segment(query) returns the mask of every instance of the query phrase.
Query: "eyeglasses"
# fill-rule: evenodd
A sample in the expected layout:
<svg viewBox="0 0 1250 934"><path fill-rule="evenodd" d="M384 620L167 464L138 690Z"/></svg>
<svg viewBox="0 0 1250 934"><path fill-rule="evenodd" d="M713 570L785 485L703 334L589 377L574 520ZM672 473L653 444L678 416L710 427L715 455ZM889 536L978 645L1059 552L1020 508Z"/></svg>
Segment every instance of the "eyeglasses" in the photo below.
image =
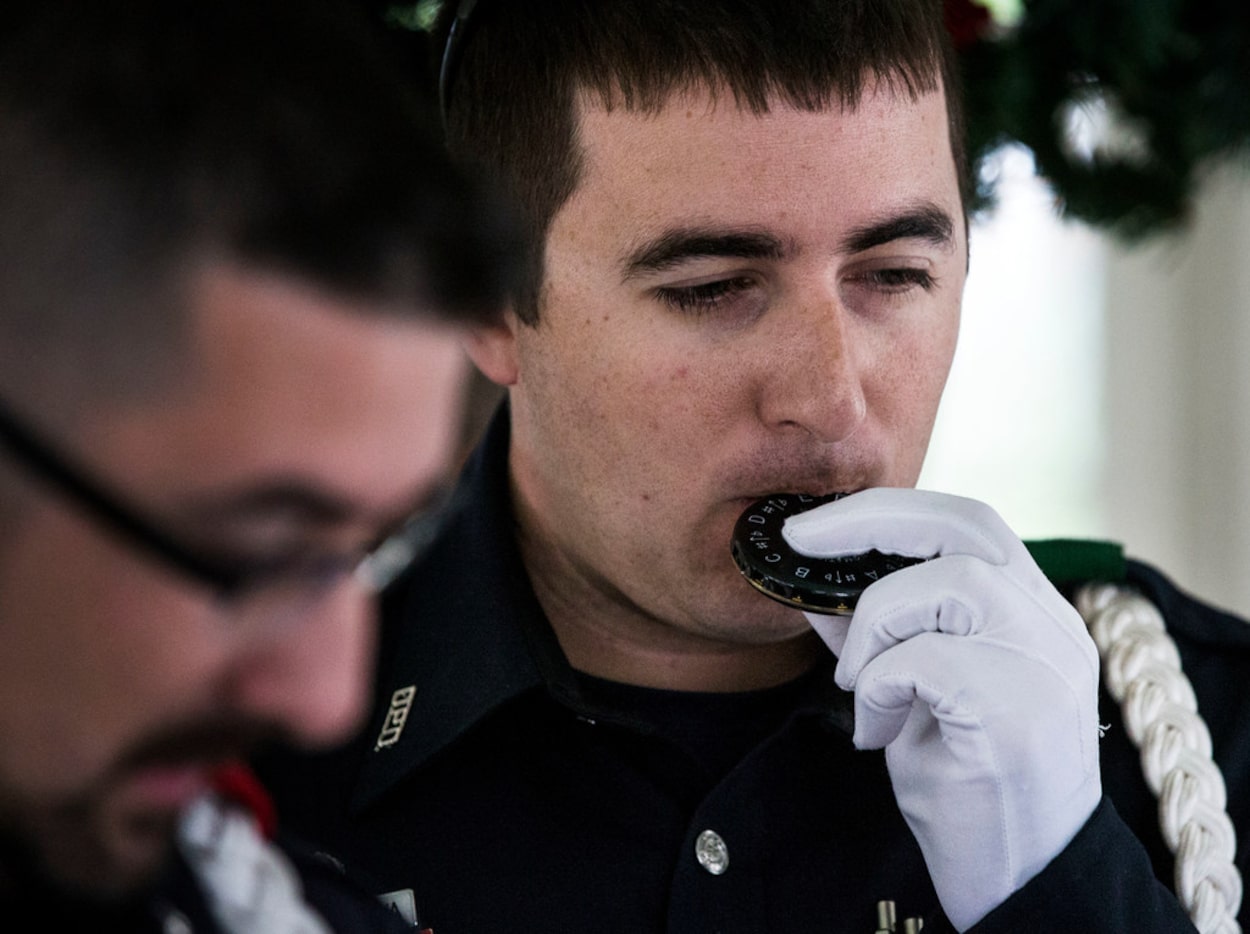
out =
<svg viewBox="0 0 1250 934"><path fill-rule="evenodd" d="M27 471L55 488L115 535L195 584L210 590L233 616L278 623L304 613L351 576L374 594L386 587L429 548L447 516L457 505L460 498L445 488L429 499L426 504L366 548L346 553L265 560L231 557L200 547L167 530L56 451L0 403L0 442Z"/></svg>
<svg viewBox="0 0 1250 934"><path fill-rule="evenodd" d="M438 89L440 112L445 123L448 114L449 100L452 80L466 41L469 21L478 0L460 0L453 20L449 29L439 70Z"/></svg>

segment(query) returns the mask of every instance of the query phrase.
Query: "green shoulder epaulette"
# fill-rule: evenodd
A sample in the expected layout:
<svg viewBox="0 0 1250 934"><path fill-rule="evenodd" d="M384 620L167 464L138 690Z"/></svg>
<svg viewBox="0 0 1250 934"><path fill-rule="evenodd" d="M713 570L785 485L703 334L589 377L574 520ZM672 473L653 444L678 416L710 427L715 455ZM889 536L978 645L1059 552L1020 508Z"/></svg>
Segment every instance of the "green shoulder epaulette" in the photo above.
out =
<svg viewBox="0 0 1250 934"><path fill-rule="evenodd" d="M1047 539L1024 541L1028 550L1046 576L1056 587L1093 580L1112 582L1123 581L1126 575L1126 562L1122 545L1112 541L1078 539Z"/></svg>

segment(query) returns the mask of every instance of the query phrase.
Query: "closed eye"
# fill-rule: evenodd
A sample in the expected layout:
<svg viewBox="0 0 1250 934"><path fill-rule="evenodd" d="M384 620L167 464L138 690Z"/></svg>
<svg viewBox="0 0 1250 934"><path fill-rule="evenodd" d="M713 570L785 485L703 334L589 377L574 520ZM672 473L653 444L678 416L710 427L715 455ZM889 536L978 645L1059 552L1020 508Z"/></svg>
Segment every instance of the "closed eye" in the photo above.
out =
<svg viewBox="0 0 1250 934"><path fill-rule="evenodd" d="M872 269L853 276L851 281L856 281L876 290L889 293L902 293L918 287L929 293L936 285L938 280L927 270L915 267L896 267L892 268Z"/></svg>
<svg viewBox="0 0 1250 934"><path fill-rule="evenodd" d="M746 275L688 286L668 286L656 288L653 292L661 301L686 314L698 315L717 310L742 293L755 286L755 281Z"/></svg>

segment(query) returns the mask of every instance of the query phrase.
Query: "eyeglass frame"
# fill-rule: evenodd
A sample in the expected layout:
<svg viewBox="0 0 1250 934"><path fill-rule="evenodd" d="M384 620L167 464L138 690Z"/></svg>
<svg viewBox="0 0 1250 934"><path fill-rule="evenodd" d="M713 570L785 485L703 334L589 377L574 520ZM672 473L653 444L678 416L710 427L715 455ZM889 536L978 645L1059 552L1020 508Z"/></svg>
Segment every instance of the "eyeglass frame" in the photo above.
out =
<svg viewBox="0 0 1250 934"><path fill-rule="evenodd" d="M439 489L427 504L379 536L372 545L353 555L326 556L321 562L270 561L229 558L185 541L183 537L167 529L60 452L0 400L0 443L27 471L65 495L93 519L169 569L210 590L226 603L279 581L305 578L311 589L323 590L352 575L369 591L379 593L429 549L448 514L458 506L463 495L449 487Z"/></svg>
<svg viewBox="0 0 1250 934"><path fill-rule="evenodd" d="M440 113L445 125L450 101L451 84L465 44L467 40L468 25L478 0L459 0L455 16L450 25L444 46L438 77L438 96Z"/></svg>

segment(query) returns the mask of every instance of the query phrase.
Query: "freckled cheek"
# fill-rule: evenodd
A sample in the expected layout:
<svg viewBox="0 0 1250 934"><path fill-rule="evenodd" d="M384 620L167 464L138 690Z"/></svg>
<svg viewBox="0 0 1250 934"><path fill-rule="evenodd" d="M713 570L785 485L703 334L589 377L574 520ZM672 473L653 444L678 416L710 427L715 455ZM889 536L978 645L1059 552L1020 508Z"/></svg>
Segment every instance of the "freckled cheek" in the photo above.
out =
<svg viewBox="0 0 1250 934"><path fill-rule="evenodd" d="M933 331L922 335L900 335L893 344L891 352L876 360L867 384L868 407L897 446L897 454L917 466L924 453L944 388L954 349L953 337L946 332ZM906 467L902 460L897 466Z"/></svg>
<svg viewBox="0 0 1250 934"><path fill-rule="evenodd" d="M666 409L684 412L699 412L704 411L711 396L718 396L721 388L707 367L697 368L686 362L678 362L659 368L647 382L646 394L665 405Z"/></svg>
<svg viewBox="0 0 1250 934"><path fill-rule="evenodd" d="M736 412L742 410L742 380L735 379L732 367L699 362L681 362L658 368L637 386L638 394L629 406L629 417L644 423L646 435L642 440L654 458L672 464L687 464L712 458Z"/></svg>

